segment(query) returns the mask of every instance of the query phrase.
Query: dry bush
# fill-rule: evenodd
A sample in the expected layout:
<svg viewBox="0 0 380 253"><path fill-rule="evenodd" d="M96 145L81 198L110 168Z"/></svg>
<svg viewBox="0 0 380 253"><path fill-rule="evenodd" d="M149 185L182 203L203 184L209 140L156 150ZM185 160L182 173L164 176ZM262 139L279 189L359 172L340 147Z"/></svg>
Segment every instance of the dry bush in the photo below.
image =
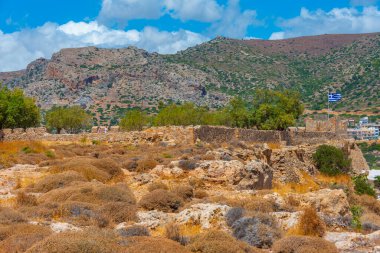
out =
<svg viewBox="0 0 380 253"><path fill-rule="evenodd" d="M230 209L229 209L225 216L227 225L231 227L235 221L236 221L243 217L245 213L245 210L243 208L239 207L234 207Z"/></svg>
<svg viewBox="0 0 380 253"><path fill-rule="evenodd" d="M171 190L171 191L178 196L183 200L186 201L190 201L192 199L194 192L192 187L188 185L179 185L175 187Z"/></svg>
<svg viewBox="0 0 380 253"><path fill-rule="evenodd" d="M137 170L138 164L136 160L132 160L124 162L123 162L121 166L122 166L122 168L127 170L133 172Z"/></svg>
<svg viewBox="0 0 380 253"><path fill-rule="evenodd" d="M118 230L118 234L123 237L143 236L150 236L150 232L149 231L146 227L142 226L134 225L129 227L123 228Z"/></svg>
<svg viewBox="0 0 380 253"><path fill-rule="evenodd" d="M203 198L207 198L209 196L207 192L203 190L197 189L194 191L194 198L203 199Z"/></svg>
<svg viewBox="0 0 380 253"><path fill-rule="evenodd" d="M197 188L201 188L205 186L204 180L203 180L199 178L193 177L189 177L188 180L188 184L194 188L196 189Z"/></svg>
<svg viewBox="0 0 380 253"><path fill-rule="evenodd" d="M297 225L296 224L297 235L314 236L322 237L325 233L326 226L325 224L318 215L315 209L311 207L306 207L303 211L302 215L301 216Z"/></svg>
<svg viewBox="0 0 380 253"><path fill-rule="evenodd" d="M165 226L165 237L169 239L177 242L181 244L181 245L185 245L188 241L188 239L182 235L180 231L180 227L176 224L174 223L170 223Z"/></svg>
<svg viewBox="0 0 380 253"><path fill-rule="evenodd" d="M348 199L351 206L354 205L359 205L378 215L380 215L380 201L368 195L358 195L352 192L351 191L348 195Z"/></svg>
<svg viewBox="0 0 380 253"><path fill-rule="evenodd" d="M138 161L137 172L146 172L151 170L156 167L158 163L155 160L151 159L143 159Z"/></svg>
<svg viewBox="0 0 380 253"><path fill-rule="evenodd" d="M81 174L89 181L95 179L101 182L106 182L110 180L120 180L124 175L122 170L120 166L111 159L106 159L108 158L103 159L89 158L88 157L82 158L76 158L78 157L70 159L64 160L52 167L50 170L53 173L58 173L66 171L75 171Z"/></svg>
<svg viewBox="0 0 380 253"><path fill-rule="evenodd" d="M40 202L48 203L49 202L55 202L74 201L91 203L96 204L103 204L109 202L122 202L131 204L135 204L136 202L135 198L132 192L127 185L123 183L119 183L114 185L105 185L101 183L95 182L87 182L85 183L80 183L73 185L60 189L55 189L41 196L39 199Z"/></svg>
<svg viewBox="0 0 380 253"><path fill-rule="evenodd" d="M49 175L39 181L30 187L30 191L35 192L40 192L45 193L54 189L63 188L69 185L73 182L83 182L87 181L85 177L79 173L75 171L66 171L66 172L55 174Z"/></svg>
<svg viewBox="0 0 380 253"><path fill-rule="evenodd" d="M158 210L166 212L177 211L180 206L182 205L182 201L180 197L179 197L173 193L166 190L159 189L151 192L147 194L142 197L139 203L140 206L148 210Z"/></svg>
<svg viewBox="0 0 380 253"><path fill-rule="evenodd" d="M360 220L362 225L362 229L366 231L372 232L375 231L380 230L380 216L374 213L366 213L360 217Z"/></svg>
<svg viewBox="0 0 380 253"><path fill-rule="evenodd" d="M255 196L242 198L227 198L223 196L222 196L215 198L215 197L210 199L212 202L225 204L232 207L240 207L244 209L249 213L263 212L266 213L272 212L276 211L277 207L274 201L275 200L263 199L265 198Z"/></svg>
<svg viewBox="0 0 380 253"><path fill-rule="evenodd" d="M32 253L48 253L52 252L79 253L85 252L98 253L109 253L122 252L121 246L118 245L116 238L116 234L110 231L106 230L98 230L94 228L78 232L67 232L54 234L50 236L39 242L25 252Z"/></svg>
<svg viewBox="0 0 380 253"><path fill-rule="evenodd" d="M148 187L148 191L151 192L158 189L168 190L168 186L165 184L161 182L155 182L151 183Z"/></svg>
<svg viewBox="0 0 380 253"><path fill-rule="evenodd" d="M22 164L30 164L35 165L39 164L43 161L47 159L49 159L45 154L41 153L29 153L27 154L23 153L19 153L15 158L17 163Z"/></svg>
<svg viewBox="0 0 380 253"><path fill-rule="evenodd" d="M240 240L244 241L253 246L261 248L270 248L275 241L282 237L282 232L278 227L277 223L273 217L267 214L261 213L257 213L252 217L244 217L239 219L232 224L232 228L234 237Z"/></svg>
<svg viewBox="0 0 380 253"><path fill-rule="evenodd" d="M217 253L221 252L226 253L258 253L262 251L252 247L245 243L237 240L228 234L224 232L215 230L211 230L205 233L194 236L196 237L191 238L190 242L187 247L191 252L202 253Z"/></svg>
<svg viewBox="0 0 380 253"><path fill-rule="evenodd" d="M338 251L334 244L327 241L321 238L316 237L300 236L290 236L277 241L274 245L272 249L274 253L321 253L319 252L328 253L338 253Z"/></svg>
<svg viewBox="0 0 380 253"><path fill-rule="evenodd" d="M112 203L108 203L101 206L100 211L101 216L107 217L109 219L113 222L116 223L120 223L125 222L134 221L138 220L136 215L137 209L136 205L128 203L118 202L110 202Z"/></svg>
<svg viewBox="0 0 380 253"><path fill-rule="evenodd" d="M24 192L18 192L16 196L16 205L19 206L36 206L37 204L37 200L36 196L28 194L27 194Z"/></svg>
<svg viewBox="0 0 380 253"><path fill-rule="evenodd" d="M135 237L127 237L124 243L126 246L124 252L133 253L150 253L154 252L167 253L191 253L186 248L178 243L168 239L164 238L147 237L143 236L139 236Z"/></svg>
<svg viewBox="0 0 380 253"><path fill-rule="evenodd" d="M201 160L215 160L215 156L213 154L207 153L209 154L205 154L201 156Z"/></svg>
<svg viewBox="0 0 380 253"><path fill-rule="evenodd" d="M197 161L193 160L180 160L178 163L178 165L181 169L186 170L193 170L197 168L198 166Z"/></svg>
<svg viewBox="0 0 380 253"><path fill-rule="evenodd" d="M20 223L25 222L26 220L25 216L21 213L17 211L10 208L4 207L0 207L0 224L9 225L9 224Z"/></svg>
<svg viewBox="0 0 380 253"><path fill-rule="evenodd" d="M27 224L18 224L9 226L0 227L0 252L9 253L24 252L34 244L39 241L50 235L53 232L47 227L42 226Z"/></svg>

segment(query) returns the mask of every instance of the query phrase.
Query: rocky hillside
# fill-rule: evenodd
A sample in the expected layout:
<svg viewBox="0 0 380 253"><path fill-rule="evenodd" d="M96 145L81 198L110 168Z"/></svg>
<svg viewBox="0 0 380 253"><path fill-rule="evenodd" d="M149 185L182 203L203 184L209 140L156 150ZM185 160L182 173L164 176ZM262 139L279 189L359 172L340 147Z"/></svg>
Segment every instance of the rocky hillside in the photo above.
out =
<svg viewBox="0 0 380 253"><path fill-rule="evenodd" d="M154 112L159 101L189 101L212 107L219 107L228 101L229 96L240 95L250 98L255 88L292 88L300 91L306 104L312 109L320 109L326 107L326 95L328 90L342 92L344 100L334 105L336 110L372 109L376 111L380 106L380 83L379 79L380 63L380 34L362 34L360 35L327 35L275 41L251 40L234 40L219 37L211 41L172 55L152 54L136 48L112 49L100 49L93 47L73 49L65 49L53 55L50 60L39 59L29 64L25 70L8 73L0 73L0 81L11 87L21 87L30 95L36 97L42 108L48 108L54 105L81 104L91 111L100 123L119 116L129 108L142 107Z"/></svg>

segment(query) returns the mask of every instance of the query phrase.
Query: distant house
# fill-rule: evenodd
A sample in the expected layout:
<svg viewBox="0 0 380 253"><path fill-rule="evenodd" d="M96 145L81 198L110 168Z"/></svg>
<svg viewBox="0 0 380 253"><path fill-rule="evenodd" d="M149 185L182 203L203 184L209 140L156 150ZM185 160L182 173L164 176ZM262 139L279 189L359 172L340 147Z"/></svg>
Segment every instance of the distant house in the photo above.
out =
<svg viewBox="0 0 380 253"><path fill-rule="evenodd" d="M379 128L371 127L363 127L363 126L359 128L349 128L347 131L348 136L355 139L360 140L377 140L379 137Z"/></svg>

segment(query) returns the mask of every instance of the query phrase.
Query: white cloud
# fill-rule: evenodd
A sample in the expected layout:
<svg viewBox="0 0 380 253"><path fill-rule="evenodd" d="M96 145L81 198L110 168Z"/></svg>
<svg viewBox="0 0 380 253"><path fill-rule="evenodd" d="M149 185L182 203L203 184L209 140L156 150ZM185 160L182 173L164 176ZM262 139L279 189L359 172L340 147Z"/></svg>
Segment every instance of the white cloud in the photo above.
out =
<svg viewBox="0 0 380 253"><path fill-rule="evenodd" d="M328 34L357 33L367 33L380 31L380 12L377 7L364 7L362 12L355 8L335 8L327 12L322 10L312 11L302 7L300 16L290 19L281 21L279 25L283 30L282 32L272 33L271 39L287 38L307 35Z"/></svg>
<svg viewBox="0 0 380 253"><path fill-rule="evenodd" d="M101 23L110 24L117 23L125 26L127 21L135 19L156 19L160 18L163 14L163 7L164 9L163 1L159 0L103 0L101 10L98 18Z"/></svg>
<svg viewBox="0 0 380 253"><path fill-rule="evenodd" d="M261 23L256 19L256 11L252 10L246 10L242 13L240 9L239 0L229 0L228 4L223 13L221 20L216 22L211 26L210 31L213 35L222 35L227 37L238 38L242 38L246 35L248 27L252 25L256 25Z"/></svg>
<svg viewBox="0 0 380 253"><path fill-rule="evenodd" d="M223 7L218 4L215 0L165 0L165 6L173 18L179 19L183 21L194 20L206 22L210 22L218 20L222 17Z"/></svg>
<svg viewBox="0 0 380 253"><path fill-rule="evenodd" d="M173 32L161 31L155 28L147 27L141 31L133 30L126 31L111 29L99 24L95 21L87 23L71 21L65 24L61 25L46 22L43 26L32 29L27 29L12 33L6 34L0 31L0 71L11 71L25 68L27 64L39 57L50 58L53 53L63 48L82 47L86 46L111 47L125 47L131 45L136 46L151 51L162 53L174 53L203 42L209 39L201 35L185 30L181 30Z"/></svg>

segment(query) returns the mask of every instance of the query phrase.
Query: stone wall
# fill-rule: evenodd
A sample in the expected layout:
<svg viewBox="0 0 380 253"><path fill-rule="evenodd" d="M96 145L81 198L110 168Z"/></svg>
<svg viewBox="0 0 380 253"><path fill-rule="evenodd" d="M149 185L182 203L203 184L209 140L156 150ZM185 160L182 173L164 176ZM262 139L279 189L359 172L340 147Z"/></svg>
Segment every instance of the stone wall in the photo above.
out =
<svg viewBox="0 0 380 253"><path fill-rule="evenodd" d="M250 129L244 129L209 126L185 127L176 127L163 127L151 128L138 132L121 132L117 129L113 129L105 134L103 130L98 133L94 129L91 133L75 134L49 134L45 128L31 128L26 130L20 129L3 129L4 141L21 140L31 140L62 141L75 142L87 140L92 141L124 142L134 144L164 142L168 144L172 143L181 144L194 144L197 140L209 143L230 143L234 142L259 143L272 143L290 145L296 145L324 143L328 141L342 139L338 134L331 132L315 132L293 131L266 131Z"/></svg>
<svg viewBox="0 0 380 253"><path fill-rule="evenodd" d="M322 120L317 120L309 118L305 119L306 128L305 129L306 132L333 132L339 134L347 134L347 130L348 124L347 120L341 120L337 117L333 117L328 119Z"/></svg>

